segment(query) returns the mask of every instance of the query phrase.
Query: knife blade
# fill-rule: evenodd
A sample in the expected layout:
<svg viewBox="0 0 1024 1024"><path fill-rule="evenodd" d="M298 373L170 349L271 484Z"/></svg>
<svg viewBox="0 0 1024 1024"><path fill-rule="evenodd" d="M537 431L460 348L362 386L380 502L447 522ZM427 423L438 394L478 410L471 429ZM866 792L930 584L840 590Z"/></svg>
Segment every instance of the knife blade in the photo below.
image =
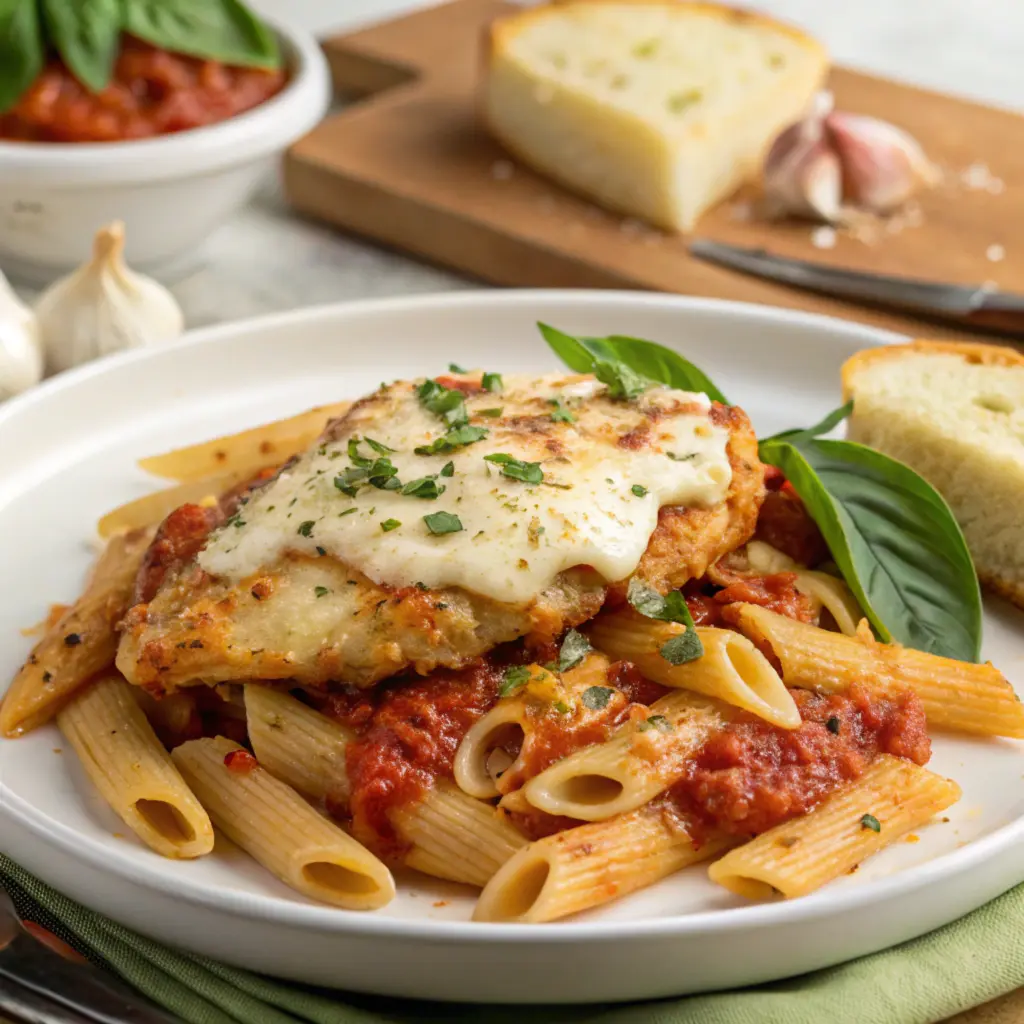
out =
<svg viewBox="0 0 1024 1024"><path fill-rule="evenodd" d="M15 988L8 991L27 990L71 1012L67 1015L71 1020L83 1017L98 1024L174 1024L174 1019L114 977L105 974L93 965L74 962L65 958L35 938L22 926L14 905L4 887L0 884L0 980L14 983Z"/></svg>
<svg viewBox="0 0 1024 1024"><path fill-rule="evenodd" d="M986 287L943 283L908 277L851 270L773 254L763 249L734 246L705 239L697 239L690 244L690 252L698 258L744 273L809 291L930 317L957 322L970 327L1024 337L1024 295L994 290Z"/></svg>

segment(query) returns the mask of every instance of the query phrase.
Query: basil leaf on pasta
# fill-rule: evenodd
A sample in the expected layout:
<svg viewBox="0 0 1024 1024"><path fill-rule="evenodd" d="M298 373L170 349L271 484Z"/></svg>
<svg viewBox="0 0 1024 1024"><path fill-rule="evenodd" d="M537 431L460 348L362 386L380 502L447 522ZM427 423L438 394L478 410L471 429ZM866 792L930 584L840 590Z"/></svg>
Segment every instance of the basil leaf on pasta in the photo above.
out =
<svg viewBox="0 0 1024 1024"><path fill-rule="evenodd" d="M982 608L977 576L962 533L945 500L926 481L902 463L857 443L833 440L808 440L799 444L775 440L762 442L760 458L783 471L825 537L834 560L882 640L894 640L916 649L964 661L978 660L982 629Z"/></svg>

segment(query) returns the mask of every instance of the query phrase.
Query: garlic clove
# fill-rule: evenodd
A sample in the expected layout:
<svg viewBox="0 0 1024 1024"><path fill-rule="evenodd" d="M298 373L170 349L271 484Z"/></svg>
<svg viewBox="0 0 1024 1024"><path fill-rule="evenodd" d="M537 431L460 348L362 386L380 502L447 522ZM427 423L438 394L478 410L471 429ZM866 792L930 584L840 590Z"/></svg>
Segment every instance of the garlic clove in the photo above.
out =
<svg viewBox="0 0 1024 1024"><path fill-rule="evenodd" d="M817 94L807 115L801 120L784 129L772 145L765 160L762 183L767 211L770 216L794 215L834 222L842 217L842 175L838 160L828 144L825 133L825 121L833 107L832 93L822 92Z"/></svg>
<svg viewBox="0 0 1024 1024"><path fill-rule="evenodd" d="M40 299L36 310L48 372L59 372L107 354L164 342L180 336L184 328L184 320L180 307L168 290L158 283L131 270L124 261L124 226L118 221L100 230L96 236L91 260L73 273L52 285Z"/></svg>
<svg viewBox="0 0 1024 1024"><path fill-rule="evenodd" d="M887 122L868 116L834 112L825 121L826 137L842 164L844 197L858 207L879 214L890 213L904 203L922 187L936 185L939 177L937 169L928 159L918 142L907 132Z"/></svg>
<svg viewBox="0 0 1024 1024"><path fill-rule="evenodd" d="M42 350L36 318L29 308L18 298L4 276L0 272L0 400L5 400L18 394L37 384L42 378L43 365Z"/></svg>
<svg viewBox="0 0 1024 1024"><path fill-rule="evenodd" d="M774 162L766 163L763 182L766 205L770 216L794 215L835 223L842 219L843 178L839 159L823 139L808 142L804 141L795 145L787 152L778 153Z"/></svg>

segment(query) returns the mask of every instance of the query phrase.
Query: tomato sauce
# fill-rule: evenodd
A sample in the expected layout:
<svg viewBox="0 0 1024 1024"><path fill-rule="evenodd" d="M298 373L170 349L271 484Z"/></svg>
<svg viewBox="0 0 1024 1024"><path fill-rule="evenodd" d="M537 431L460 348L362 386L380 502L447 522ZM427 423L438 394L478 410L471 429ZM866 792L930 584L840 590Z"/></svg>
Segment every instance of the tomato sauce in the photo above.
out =
<svg viewBox="0 0 1024 1024"><path fill-rule="evenodd" d="M791 690L803 720L797 730L784 730L746 713L711 738L691 764L688 774L668 791L668 800L675 810L697 826L697 833L715 831L744 836L756 835L811 810L839 785L858 779L878 753L889 753L923 765L930 758L930 744L920 700L912 693L888 700L856 685L846 694L819 694L804 690Z"/></svg>
<svg viewBox="0 0 1024 1024"><path fill-rule="evenodd" d="M369 691L348 691L329 696L322 711L360 734L346 749L346 764L351 794L349 806L353 835L380 855L396 859L404 848L389 818L390 809L420 799L437 778L451 778L455 752L469 728L496 703L504 667L483 662L461 671L436 670L430 677L400 680Z"/></svg>
<svg viewBox="0 0 1024 1024"><path fill-rule="evenodd" d="M777 573L766 576L753 576L743 578L710 594L704 592L698 587L687 588L693 592L686 593L687 604L696 625L730 628L731 624L727 610L728 606L735 603L755 604L775 612L797 620L816 624L817 617L810 599L796 589L796 573Z"/></svg>
<svg viewBox="0 0 1024 1024"><path fill-rule="evenodd" d="M53 58L13 108L0 116L0 139L13 141L75 143L119 142L169 134L218 123L256 107L280 92L287 80L284 71L229 66L219 62L170 53L130 37L125 37L110 84L96 95L87 90L58 58Z"/></svg>
<svg viewBox="0 0 1024 1024"><path fill-rule="evenodd" d="M812 568L830 558L830 552L820 531L807 511L803 502L788 482L783 480L778 489L768 491L759 513L755 535L755 539L760 540L781 551L800 564Z"/></svg>

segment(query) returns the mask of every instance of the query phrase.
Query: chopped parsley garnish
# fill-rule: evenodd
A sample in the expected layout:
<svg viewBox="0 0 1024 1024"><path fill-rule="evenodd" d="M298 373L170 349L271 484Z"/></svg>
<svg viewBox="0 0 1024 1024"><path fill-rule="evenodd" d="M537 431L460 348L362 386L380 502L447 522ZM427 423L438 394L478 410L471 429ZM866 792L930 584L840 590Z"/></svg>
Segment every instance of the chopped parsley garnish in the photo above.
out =
<svg viewBox="0 0 1024 1024"><path fill-rule="evenodd" d="M311 536L315 524L315 520L308 520L301 523L297 529L297 533L302 536L307 538Z"/></svg>
<svg viewBox="0 0 1024 1024"><path fill-rule="evenodd" d="M659 731L668 732L672 731L672 726L668 719L663 715L653 715L648 718L637 727L639 731L644 732L656 727Z"/></svg>
<svg viewBox="0 0 1024 1024"><path fill-rule="evenodd" d="M463 531L463 524L457 515L442 511L426 515L422 518L429 532L434 535L443 535Z"/></svg>
<svg viewBox="0 0 1024 1024"><path fill-rule="evenodd" d="M368 437L364 438L365 442L372 450L381 455L384 455L393 453L397 450Z"/></svg>
<svg viewBox="0 0 1024 1024"><path fill-rule="evenodd" d="M529 667L523 666L516 666L507 669L504 675L498 691L500 697L505 697L509 696L520 689L529 681L531 675Z"/></svg>
<svg viewBox="0 0 1024 1024"><path fill-rule="evenodd" d="M609 687L596 685L588 688L582 693L581 698L584 706L591 710L602 710L606 707L615 691L615 690Z"/></svg>
<svg viewBox="0 0 1024 1024"><path fill-rule="evenodd" d="M868 829L877 833L881 833L881 824L876 817L868 813L863 815L860 820L861 829Z"/></svg>
<svg viewBox="0 0 1024 1024"><path fill-rule="evenodd" d="M448 366L449 372L454 373L461 374L465 374L469 372L468 370L462 367L458 363L451 362Z"/></svg>
<svg viewBox="0 0 1024 1024"><path fill-rule="evenodd" d="M562 672L568 671L581 663L592 650L590 643L586 637L574 629L570 629L566 634L559 652L558 670Z"/></svg>
<svg viewBox="0 0 1024 1024"><path fill-rule="evenodd" d="M450 478L453 477L455 468L453 462L449 461L440 471L440 477Z"/></svg>
<svg viewBox="0 0 1024 1024"><path fill-rule="evenodd" d="M445 434L435 439L427 446L419 446L414 449L415 454L422 455L446 454L481 440L489 435L489 431L485 428L464 424L453 428Z"/></svg>
<svg viewBox="0 0 1024 1024"><path fill-rule="evenodd" d="M501 466L501 471L504 476L531 484L543 484L544 476L540 463L521 461L505 453L495 453L484 456L484 460Z"/></svg>
<svg viewBox="0 0 1024 1024"><path fill-rule="evenodd" d="M694 104L699 102L703 95L702 90L696 88L676 93L669 97L667 104L670 111L675 114L681 113Z"/></svg>
<svg viewBox="0 0 1024 1024"><path fill-rule="evenodd" d="M338 517L344 517L353 514L357 511L356 507L352 507L342 511L338 513Z"/></svg>
<svg viewBox="0 0 1024 1024"><path fill-rule="evenodd" d="M432 500L436 498L446 490L445 486L437 484L435 476L428 476L412 481L404 486L401 491L401 495L412 496Z"/></svg>
<svg viewBox="0 0 1024 1024"><path fill-rule="evenodd" d="M669 451L665 453L672 461L683 462L690 461L696 458L697 453L696 452L683 455L679 455L674 452Z"/></svg>
<svg viewBox="0 0 1024 1024"><path fill-rule="evenodd" d="M329 594L330 592L329 588L321 585L317 585L314 589L315 594L318 599L323 597Z"/></svg>
<svg viewBox="0 0 1024 1024"><path fill-rule="evenodd" d="M497 373L484 373L482 376L482 387L489 392L500 392L503 388L503 380L501 374Z"/></svg>
<svg viewBox="0 0 1024 1024"><path fill-rule="evenodd" d="M440 417L448 426L453 427L467 423L469 418L465 405L465 397L462 391L455 389L448 389L434 380L427 380L417 388L417 396L422 405L429 411Z"/></svg>
<svg viewBox="0 0 1024 1024"><path fill-rule="evenodd" d="M571 710L570 706L560 699L552 704L556 711L562 714L569 714Z"/></svg>
<svg viewBox="0 0 1024 1024"><path fill-rule="evenodd" d="M639 498L645 497L648 493L648 489L642 485L634 484L631 488L632 493Z"/></svg>
<svg viewBox="0 0 1024 1024"><path fill-rule="evenodd" d="M479 410L479 415L490 418L497 418L501 416L503 412L503 407L493 407L495 408L490 408Z"/></svg>
<svg viewBox="0 0 1024 1024"><path fill-rule="evenodd" d="M316 548L317 554L322 557L328 553L324 547L318 545Z"/></svg>
<svg viewBox="0 0 1024 1024"><path fill-rule="evenodd" d="M382 521L380 525L383 532L390 532L401 526L401 521L391 518Z"/></svg>
<svg viewBox="0 0 1024 1024"><path fill-rule="evenodd" d="M575 418L571 412L565 406L561 398L549 399L549 404L555 408L550 415L552 421L556 422L575 423Z"/></svg>
<svg viewBox="0 0 1024 1024"><path fill-rule="evenodd" d="M598 380L607 385L608 389L608 397L615 399L632 400L638 397L649 387L649 381L624 363L597 359L594 365L594 373Z"/></svg>
<svg viewBox="0 0 1024 1024"><path fill-rule="evenodd" d="M840 732L840 719L836 716L831 716L826 722L826 727L831 734L838 735Z"/></svg>
<svg viewBox="0 0 1024 1024"><path fill-rule="evenodd" d="M627 599L636 611L648 618L681 624L686 627L686 632L670 639L660 649L661 656L675 666L697 659L704 654L703 646L683 594L677 590L663 596L645 583L634 577L628 585Z"/></svg>
<svg viewBox="0 0 1024 1024"><path fill-rule="evenodd" d="M659 652L662 657L672 665L680 665L700 658L704 654L702 643L699 636L694 629L687 628L685 632L672 638L662 645Z"/></svg>

